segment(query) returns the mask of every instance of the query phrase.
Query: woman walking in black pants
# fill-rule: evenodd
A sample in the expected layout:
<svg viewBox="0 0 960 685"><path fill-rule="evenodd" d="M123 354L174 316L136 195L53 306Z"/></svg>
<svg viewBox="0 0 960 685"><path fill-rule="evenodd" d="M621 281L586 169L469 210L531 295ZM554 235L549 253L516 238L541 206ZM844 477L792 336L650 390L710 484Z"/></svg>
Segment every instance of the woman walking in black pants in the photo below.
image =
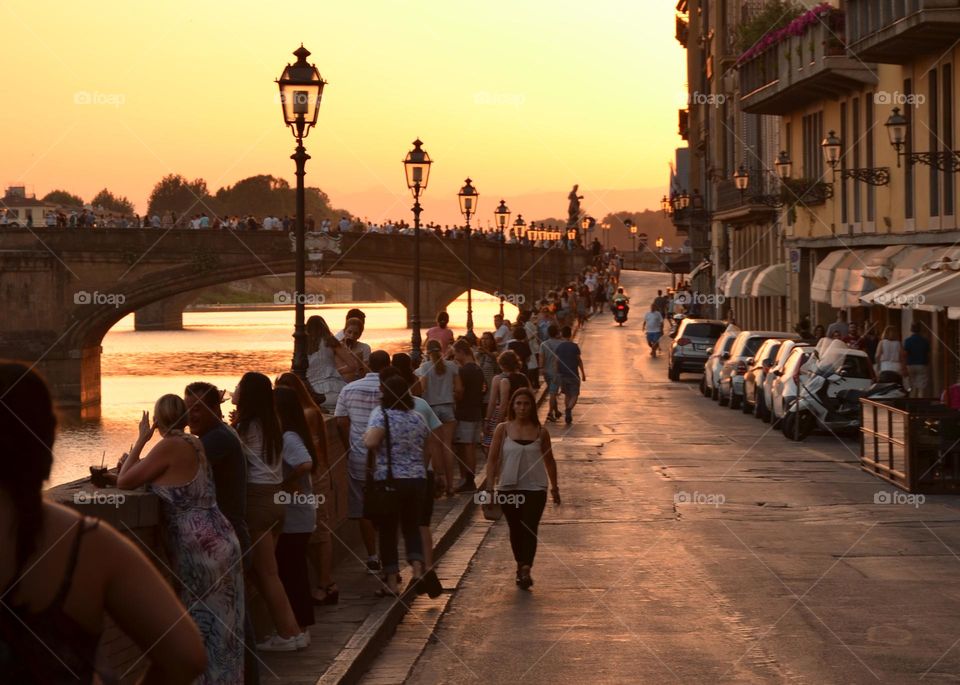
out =
<svg viewBox="0 0 960 685"><path fill-rule="evenodd" d="M557 505L561 503L557 478L556 463L552 453L550 435L539 423L534 395L530 388L520 388L512 395L508 409L507 421L498 425L494 434L487 466L487 482L495 485L495 502L500 503L509 527L511 545L517 565L516 582L521 589L527 589L533 585L531 570L536 552L538 527L546 503L548 478L553 502Z"/></svg>

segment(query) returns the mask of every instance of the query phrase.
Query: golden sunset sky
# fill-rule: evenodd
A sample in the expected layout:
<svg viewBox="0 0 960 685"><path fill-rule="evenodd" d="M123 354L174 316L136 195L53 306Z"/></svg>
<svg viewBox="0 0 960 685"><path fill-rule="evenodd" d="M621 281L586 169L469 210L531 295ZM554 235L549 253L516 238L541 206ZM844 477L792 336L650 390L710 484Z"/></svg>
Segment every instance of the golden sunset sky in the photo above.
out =
<svg viewBox="0 0 960 685"><path fill-rule="evenodd" d="M679 145L676 111L684 105L684 52L674 38L674 2L518 0L475 3L373 0L366 2L148 2L15 0L0 3L4 58L2 125L3 184L25 184L39 196L60 187L89 200L103 186L132 200L142 213L154 183L167 172L205 178L211 190L261 172L293 181L292 136L283 125L274 82L302 40L327 82L318 125L308 138L307 184L322 187L337 205L374 221L410 217L401 161L418 135L435 162L424 200L424 221L452 222L459 217L455 193L469 175L481 193L481 222L502 197L528 218L563 214L571 184L580 183L585 208L598 217L607 211L656 208L667 183L668 163Z"/></svg>

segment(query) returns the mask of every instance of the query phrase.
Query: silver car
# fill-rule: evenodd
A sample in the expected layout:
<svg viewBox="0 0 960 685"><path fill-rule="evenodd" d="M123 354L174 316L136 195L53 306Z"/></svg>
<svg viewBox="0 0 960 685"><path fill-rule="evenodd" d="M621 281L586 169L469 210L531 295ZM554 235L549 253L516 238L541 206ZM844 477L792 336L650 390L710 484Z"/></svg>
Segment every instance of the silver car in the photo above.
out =
<svg viewBox="0 0 960 685"><path fill-rule="evenodd" d="M668 378L672 381L678 381L682 372L702 372L713 346L726 329L726 324L719 320L701 319L682 319L676 331L670 334L672 341L669 348L668 361Z"/></svg>
<svg viewBox="0 0 960 685"><path fill-rule="evenodd" d="M798 347L812 347L810 343L802 341L789 340L783 342L780 346L773 364L764 377L762 389L758 388L758 392L755 398L755 415L765 422L770 422L772 415L771 409L773 405L773 389L775 381L783 372L784 367L792 351Z"/></svg>
<svg viewBox="0 0 960 685"><path fill-rule="evenodd" d="M780 331L743 331L738 336L728 355L723 358L719 379L719 403L723 406L729 405L733 409L740 408L744 395L744 376L748 368L747 361L753 357L764 341L771 338L782 339L798 339L797 335L792 333Z"/></svg>
<svg viewBox="0 0 960 685"><path fill-rule="evenodd" d="M758 406L762 400L757 400L763 395L763 387L767 374L774 365L778 352L784 341L776 338L770 338L764 342L754 356L747 361L747 369L744 379L744 390L742 406L743 413L755 413Z"/></svg>
<svg viewBox="0 0 960 685"><path fill-rule="evenodd" d="M729 356L729 352L740 330L735 326L731 324L714 345L706 362L700 385L701 392L706 396L715 400L719 400L719 388L720 372L724 359L724 355Z"/></svg>

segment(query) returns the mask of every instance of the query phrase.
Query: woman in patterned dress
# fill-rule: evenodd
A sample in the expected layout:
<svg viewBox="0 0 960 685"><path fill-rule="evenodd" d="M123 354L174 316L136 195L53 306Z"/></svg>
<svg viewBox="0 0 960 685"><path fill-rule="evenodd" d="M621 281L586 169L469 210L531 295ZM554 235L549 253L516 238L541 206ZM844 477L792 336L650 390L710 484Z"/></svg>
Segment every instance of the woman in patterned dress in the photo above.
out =
<svg viewBox="0 0 960 685"><path fill-rule="evenodd" d="M181 599L201 632L208 657L207 670L197 682L205 684L243 683L244 617L244 595L240 545L232 526L217 506L215 490L210 467L199 439L183 432L188 417L183 399L175 395L164 395L155 403L153 424L145 411L140 424L140 434L130 454L124 455L118 478L118 488L131 489L146 483L149 490L157 495L161 504L162 536ZM141 459L140 454L156 429L163 438Z"/></svg>

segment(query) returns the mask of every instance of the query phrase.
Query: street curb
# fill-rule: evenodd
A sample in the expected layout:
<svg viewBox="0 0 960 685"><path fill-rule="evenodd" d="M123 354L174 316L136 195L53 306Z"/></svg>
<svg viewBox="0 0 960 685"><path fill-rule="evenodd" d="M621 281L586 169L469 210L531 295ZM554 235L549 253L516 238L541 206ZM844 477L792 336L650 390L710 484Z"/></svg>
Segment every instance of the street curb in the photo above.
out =
<svg viewBox="0 0 960 685"><path fill-rule="evenodd" d="M317 681L317 685L345 685L357 683L373 663L390 639L412 603L417 597L414 587L407 587L399 598L385 598L375 605L371 612L323 674ZM435 534L434 563L453 545L473 515L476 505L471 495L461 507L452 509L441 522ZM478 486L478 491L484 488L486 482L485 478Z"/></svg>
<svg viewBox="0 0 960 685"><path fill-rule="evenodd" d="M397 598L384 598L374 606L372 611L317 681L317 685L352 685L360 680L392 637L397 627L417 597L414 589L411 585ZM468 497L462 507L452 509L441 522L436 532L433 557L435 564L454 543L466 527L476 508L474 497ZM547 398L547 385L543 383L537 401L538 408ZM581 339L583 327L579 325L572 339ZM477 486L478 492L486 487L486 475Z"/></svg>

